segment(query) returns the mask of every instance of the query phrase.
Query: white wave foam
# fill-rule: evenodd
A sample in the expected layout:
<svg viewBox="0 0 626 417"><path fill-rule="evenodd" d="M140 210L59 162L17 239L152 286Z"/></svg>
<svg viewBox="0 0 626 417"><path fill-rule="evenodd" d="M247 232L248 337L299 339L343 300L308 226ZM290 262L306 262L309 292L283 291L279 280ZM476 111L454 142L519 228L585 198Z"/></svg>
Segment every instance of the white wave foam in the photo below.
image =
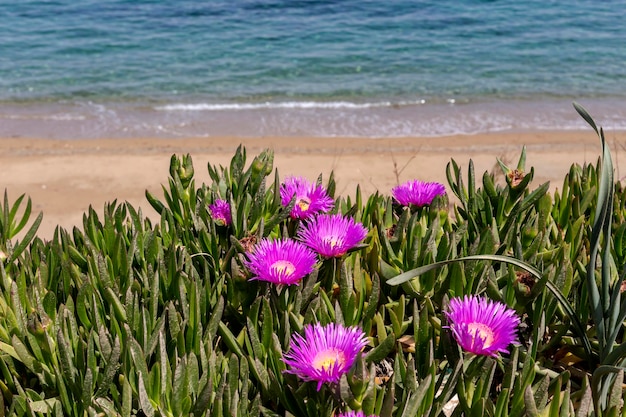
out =
<svg viewBox="0 0 626 417"><path fill-rule="evenodd" d="M203 103L166 105L157 109L144 103L138 106L133 103L84 103L65 105L23 107L0 106L0 137L16 135L48 136L51 131L60 138L123 137L195 137L228 136L255 137L259 136L356 137L386 138L419 136L428 137L508 131L564 130L589 130L588 126L576 113L567 101L498 101L477 103L451 102L443 100L382 101L366 103L343 101L325 102L303 101L291 101L256 103L218 104ZM616 100L588 100L586 107L593 110L596 121L608 131L626 130L626 110Z"/></svg>
<svg viewBox="0 0 626 417"><path fill-rule="evenodd" d="M427 100L418 100L414 101L404 101L394 102L386 101L366 103L360 103L344 101L323 102L311 101L277 102L247 103L179 103L155 107L156 110L163 111L212 111L245 110L278 109L362 109L388 107L416 105L421 104L425 104Z"/></svg>
<svg viewBox="0 0 626 417"><path fill-rule="evenodd" d="M76 114L0 114L0 118L15 120L41 120L45 121L49 120L54 121L80 121L85 120L85 116Z"/></svg>

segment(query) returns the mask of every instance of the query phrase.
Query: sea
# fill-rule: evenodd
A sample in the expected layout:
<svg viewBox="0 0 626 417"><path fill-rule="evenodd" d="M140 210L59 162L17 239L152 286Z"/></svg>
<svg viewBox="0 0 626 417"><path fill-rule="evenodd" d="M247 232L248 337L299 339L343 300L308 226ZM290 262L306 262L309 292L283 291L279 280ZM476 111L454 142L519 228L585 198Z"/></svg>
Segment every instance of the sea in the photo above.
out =
<svg viewBox="0 0 626 417"><path fill-rule="evenodd" d="M352 137L383 138L509 132L589 129L571 105L580 102L605 130L626 130L626 0L438 0L24 0L14 1L0 0L0 136L69 139L153 137L170 139L192 137Z"/></svg>

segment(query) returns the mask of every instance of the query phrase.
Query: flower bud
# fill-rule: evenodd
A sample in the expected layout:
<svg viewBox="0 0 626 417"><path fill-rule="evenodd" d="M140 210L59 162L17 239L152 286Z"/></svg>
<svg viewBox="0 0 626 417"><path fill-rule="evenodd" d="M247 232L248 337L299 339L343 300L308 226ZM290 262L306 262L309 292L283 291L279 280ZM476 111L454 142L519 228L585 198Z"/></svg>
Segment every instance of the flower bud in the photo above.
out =
<svg viewBox="0 0 626 417"><path fill-rule="evenodd" d="M172 156L170 164L170 174L173 178L177 174L180 179L183 188L187 188L189 185L194 175L194 170L191 155L187 154L182 157L182 161L175 155Z"/></svg>
<svg viewBox="0 0 626 417"><path fill-rule="evenodd" d="M510 187L514 189L515 189L521 185L525 177L525 173L523 171L516 169L512 170L509 170L509 171L506 176L506 180Z"/></svg>

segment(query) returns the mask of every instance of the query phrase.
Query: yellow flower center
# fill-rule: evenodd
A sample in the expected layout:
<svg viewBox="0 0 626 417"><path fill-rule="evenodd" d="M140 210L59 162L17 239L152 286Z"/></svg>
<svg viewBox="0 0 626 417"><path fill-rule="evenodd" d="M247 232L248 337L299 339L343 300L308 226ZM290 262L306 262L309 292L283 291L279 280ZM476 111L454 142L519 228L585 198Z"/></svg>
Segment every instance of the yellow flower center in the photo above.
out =
<svg viewBox="0 0 626 417"><path fill-rule="evenodd" d="M307 211L309 208L311 203L310 199L309 199L305 197L301 197L297 202L298 207L303 211Z"/></svg>
<svg viewBox="0 0 626 417"><path fill-rule="evenodd" d="M290 262L286 260L278 260L271 265L272 270L273 270L279 273L283 273L288 276L292 274L295 270L296 269L293 263Z"/></svg>
<svg viewBox="0 0 626 417"><path fill-rule="evenodd" d="M330 370L337 362L341 365L345 365L345 356L343 351L333 348L323 351L317 353L312 362L314 368L319 371Z"/></svg>
<svg viewBox="0 0 626 417"><path fill-rule="evenodd" d="M343 242L344 241L336 236L328 236L324 238L324 242L328 243L332 249L336 248L342 245Z"/></svg>
<svg viewBox="0 0 626 417"><path fill-rule="evenodd" d="M483 348L488 348L493 344L494 340L494 333L490 327L482 323L473 322L473 323L468 324L468 331L471 336L472 334L472 342L474 342L478 336L483 342Z"/></svg>

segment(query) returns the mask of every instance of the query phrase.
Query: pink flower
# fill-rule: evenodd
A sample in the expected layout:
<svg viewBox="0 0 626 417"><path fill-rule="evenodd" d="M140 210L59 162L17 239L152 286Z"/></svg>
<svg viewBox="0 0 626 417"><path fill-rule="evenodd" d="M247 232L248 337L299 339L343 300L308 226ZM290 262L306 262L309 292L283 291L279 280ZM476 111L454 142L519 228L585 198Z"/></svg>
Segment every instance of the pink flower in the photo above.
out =
<svg viewBox="0 0 626 417"><path fill-rule="evenodd" d="M320 215L306 222L298 231L298 238L311 248L324 257L328 258L341 257L361 242L367 236L367 229L360 223L356 222L351 218L344 217L340 214L333 215Z"/></svg>
<svg viewBox="0 0 626 417"><path fill-rule="evenodd" d="M448 308L445 313L450 323L449 327L458 344L466 351L476 354L495 357L500 352L508 353L507 347L513 343L517 343L516 330L520 323L518 315L504 304L486 298L473 295L462 298L458 297L451 299Z"/></svg>
<svg viewBox="0 0 626 417"><path fill-rule="evenodd" d="M407 206L412 205L420 207L430 204L436 196L445 195L446 192L443 184L435 182L424 182L417 180L412 180L393 188L392 191L393 197L402 205Z"/></svg>
<svg viewBox="0 0 626 417"><path fill-rule="evenodd" d="M284 363L291 368L284 372L294 374L306 381L316 381L318 392L324 383L337 383L343 374L347 373L353 365L359 353L368 343L365 333L359 327L352 327L346 328L341 325L332 323L324 326L318 323L314 325L305 325L304 330L304 337L299 334L293 334L291 341L290 351L284 355Z"/></svg>
<svg viewBox="0 0 626 417"><path fill-rule="evenodd" d="M208 206L209 211L211 216L215 222L219 225L224 226L231 225L232 221L230 206L228 201L221 199L217 199L214 203Z"/></svg>
<svg viewBox="0 0 626 417"><path fill-rule="evenodd" d="M323 212L327 212L333 208L334 204L333 199L328 196L325 189L320 185L313 184L301 177L287 177L280 188L281 202L283 206L287 207L295 195L295 205L290 213L290 217L296 219L304 219L309 218L318 213Z"/></svg>
<svg viewBox="0 0 626 417"><path fill-rule="evenodd" d="M312 272L317 259L316 254L303 244L292 239L274 240L264 239L255 245L252 253L248 254L249 260L244 262L256 277L252 278L280 285L287 285L298 284L301 279Z"/></svg>
<svg viewBox="0 0 626 417"><path fill-rule="evenodd" d="M348 411L348 412L336 414L335 417L379 417L375 415L366 416L363 412L364 411Z"/></svg>

